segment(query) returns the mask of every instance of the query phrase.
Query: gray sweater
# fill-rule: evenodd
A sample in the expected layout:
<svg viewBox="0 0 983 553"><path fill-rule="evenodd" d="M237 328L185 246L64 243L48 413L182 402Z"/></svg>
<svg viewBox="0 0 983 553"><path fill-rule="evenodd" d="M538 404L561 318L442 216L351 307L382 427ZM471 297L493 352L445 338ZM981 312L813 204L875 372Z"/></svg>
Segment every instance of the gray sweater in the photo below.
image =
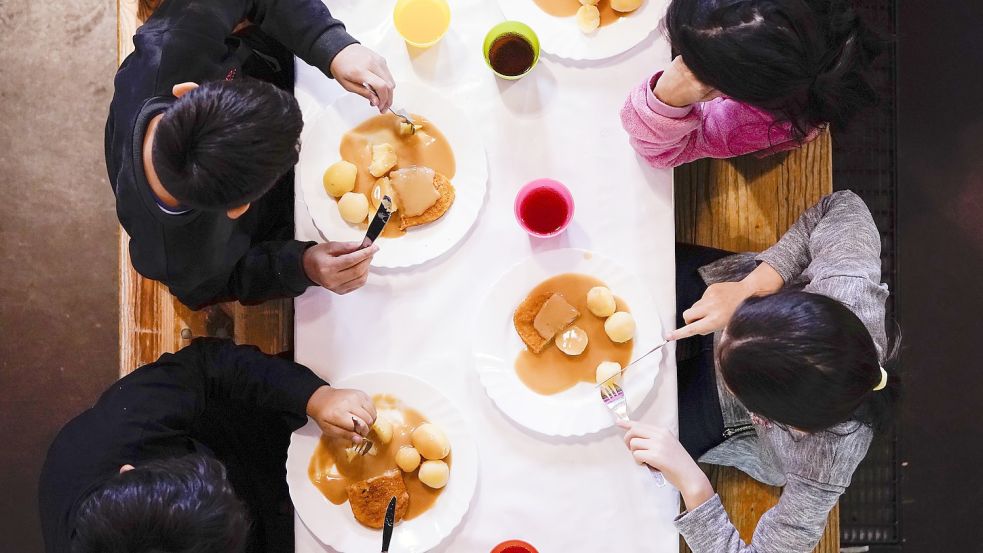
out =
<svg viewBox="0 0 983 553"><path fill-rule="evenodd" d="M679 515L674 523L694 553L810 553L821 538L829 512L849 485L858 463L864 458L874 433L869 427L857 422L845 422L813 435L783 428L751 415L724 386L718 372L718 389L727 440L700 458L701 462L737 467L763 483L784 487L779 503L761 516L750 544L744 543L716 495L694 510ZM804 213L777 244L760 254L735 254L701 268L700 273L707 283L742 280L760 262L766 262L784 278L786 288L821 294L842 302L861 319L872 336L882 360L887 347L884 318L887 287L880 283L880 238L867 206L853 192L843 191L829 195Z"/></svg>

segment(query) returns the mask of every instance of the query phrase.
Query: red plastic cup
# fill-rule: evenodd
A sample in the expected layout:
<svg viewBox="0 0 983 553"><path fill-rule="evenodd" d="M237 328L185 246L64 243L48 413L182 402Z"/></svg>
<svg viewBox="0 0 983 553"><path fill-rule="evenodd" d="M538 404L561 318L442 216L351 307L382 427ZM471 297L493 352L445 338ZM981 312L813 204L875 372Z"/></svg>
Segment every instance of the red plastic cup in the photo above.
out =
<svg viewBox="0 0 983 553"><path fill-rule="evenodd" d="M518 540L510 540L500 544L493 549L491 553L538 553L538 551L531 545L525 542Z"/></svg>
<svg viewBox="0 0 983 553"><path fill-rule="evenodd" d="M561 183L552 179L544 178L529 182L520 189L515 199L514 208L515 217L522 228L531 235L542 238L546 238L558 235L566 229L573 217L574 211L574 200L568 188Z"/></svg>

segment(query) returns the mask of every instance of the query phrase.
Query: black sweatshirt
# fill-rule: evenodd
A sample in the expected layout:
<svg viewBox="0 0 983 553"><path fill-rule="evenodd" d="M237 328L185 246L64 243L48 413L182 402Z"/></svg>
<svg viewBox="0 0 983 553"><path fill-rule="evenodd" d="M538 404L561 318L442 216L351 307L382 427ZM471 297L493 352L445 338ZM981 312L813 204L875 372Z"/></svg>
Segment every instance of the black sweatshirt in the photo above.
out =
<svg viewBox="0 0 983 553"><path fill-rule="evenodd" d="M172 103L171 86L183 82L203 82L235 76L242 61L237 56L237 40L229 37L236 25L246 18L308 63L328 74L334 55L355 42L339 20L333 19L321 0L165 0L133 37L135 51L122 62L115 79L115 92L106 126L105 147L109 178L115 194L119 220L130 237L129 250L134 268L145 277L163 282L180 301L194 309L221 301L239 300L243 303L257 303L273 298L297 296L314 283L307 278L302 266L303 251L313 243L263 235L269 221L263 221L264 210L256 204L239 219L229 219L224 211L193 210L181 215L167 215L158 206L143 171L142 146L148 121Z"/></svg>
<svg viewBox="0 0 983 553"><path fill-rule="evenodd" d="M276 505L270 505L277 490L287 498L284 467L290 432L306 423L306 404L316 389L326 384L306 367L281 358L266 355L253 346L238 346L228 340L198 339L177 353L163 355L158 361L142 367L115 383L94 405L64 426L49 449L40 479L39 500L43 535L47 553L69 553L78 508L85 497L127 464L138 466L144 461L200 453L214 456L226 464L231 485L250 510L254 525L250 550L267 551L280 550L276 545L258 543L271 524L287 525L287 538L292 539L292 518L287 514L280 523L274 522Z"/></svg>

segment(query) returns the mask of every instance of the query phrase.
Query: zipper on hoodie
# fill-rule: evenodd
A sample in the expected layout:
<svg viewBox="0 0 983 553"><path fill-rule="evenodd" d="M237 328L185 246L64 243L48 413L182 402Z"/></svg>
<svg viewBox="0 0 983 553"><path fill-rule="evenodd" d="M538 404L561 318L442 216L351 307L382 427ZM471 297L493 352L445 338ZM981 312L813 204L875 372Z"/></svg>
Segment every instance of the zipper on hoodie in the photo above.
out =
<svg viewBox="0 0 983 553"><path fill-rule="evenodd" d="M738 426L734 427L725 429L722 435L726 440L738 434L753 430L753 424L745 424Z"/></svg>

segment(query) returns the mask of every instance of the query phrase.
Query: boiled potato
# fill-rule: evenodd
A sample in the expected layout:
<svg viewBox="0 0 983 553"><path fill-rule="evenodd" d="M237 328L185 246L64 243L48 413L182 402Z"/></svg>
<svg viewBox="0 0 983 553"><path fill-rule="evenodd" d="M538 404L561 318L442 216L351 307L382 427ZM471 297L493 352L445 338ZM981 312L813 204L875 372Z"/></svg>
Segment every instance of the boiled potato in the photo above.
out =
<svg viewBox="0 0 983 553"><path fill-rule="evenodd" d="M600 384L611 379L620 373L622 369L621 365L619 363L608 361L604 361L599 364L596 369L596 383Z"/></svg>
<svg viewBox="0 0 983 553"><path fill-rule="evenodd" d="M581 31L586 34L592 33L594 31L600 26L600 13L597 7L593 5L582 5L576 13L576 21Z"/></svg>
<svg viewBox="0 0 983 553"><path fill-rule="evenodd" d="M391 204L391 212L395 212L399 210L396 201L396 195L392 187L391 181L389 177L381 177L376 182L373 188L370 201L373 209L377 210L384 196L389 196Z"/></svg>
<svg viewBox="0 0 983 553"><path fill-rule="evenodd" d="M376 144L372 146L372 160L369 167L370 174L375 177L382 177L392 169L398 162L394 147L388 143Z"/></svg>
<svg viewBox="0 0 983 553"><path fill-rule="evenodd" d="M643 1L644 0L610 0L610 4L612 9L619 12L625 13L634 11L640 7Z"/></svg>
<svg viewBox="0 0 983 553"><path fill-rule="evenodd" d="M364 194L352 192L348 192L343 195L338 203L338 208L343 219L347 222L353 224L357 224L363 222L368 217L369 205L368 200Z"/></svg>
<svg viewBox="0 0 983 553"><path fill-rule="evenodd" d="M377 417L376 421L371 427L381 443L386 444L390 443L393 437L394 429L392 422L383 417Z"/></svg>
<svg viewBox="0 0 983 553"><path fill-rule="evenodd" d="M588 334L581 328L575 325L566 329L555 339L555 343L558 349L565 354L571 356L577 356L584 352L588 344Z"/></svg>
<svg viewBox="0 0 983 553"><path fill-rule="evenodd" d="M587 5L596 6L599 2L599 0L580 0L581 5Z"/></svg>
<svg viewBox="0 0 983 553"><path fill-rule="evenodd" d="M635 332L635 321L631 314L626 312L616 312L605 321L604 328L609 338L616 343L623 343L632 339Z"/></svg>
<svg viewBox="0 0 983 553"><path fill-rule="evenodd" d="M439 460L445 458L450 452L450 444L445 434L435 425L431 423L424 423L417 427L413 432L411 437L413 445L424 458L431 460Z"/></svg>
<svg viewBox="0 0 983 553"><path fill-rule="evenodd" d="M590 288L587 295L587 307L595 316L602 317L608 317L615 313L616 309L616 301L610 289L603 286Z"/></svg>
<svg viewBox="0 0 983 553"><path fill-rule="evenodd" d="M416 470L421 465L421 457L419 453L415 448L406 446L407 447L402 447L395 453L395 462L400 469L405 472L410 473Z"/></svg>
<svg viewBox="0 0 983 553"><path fill-rule="evenodd" d="M326 170L323 176L323 185L326 192L333 197L338 198L351 191L354 190L358 169L355 165L347 161L342 160L335 163Z"/></svg>
<svg viewBox="0 0 983 553"><path fill-rule="evenodd" d="M443 460L427 460L420 465L418 477L421 482L430 487L436 489L442 488L446 485L449 478L449 467Z"/></svg>

